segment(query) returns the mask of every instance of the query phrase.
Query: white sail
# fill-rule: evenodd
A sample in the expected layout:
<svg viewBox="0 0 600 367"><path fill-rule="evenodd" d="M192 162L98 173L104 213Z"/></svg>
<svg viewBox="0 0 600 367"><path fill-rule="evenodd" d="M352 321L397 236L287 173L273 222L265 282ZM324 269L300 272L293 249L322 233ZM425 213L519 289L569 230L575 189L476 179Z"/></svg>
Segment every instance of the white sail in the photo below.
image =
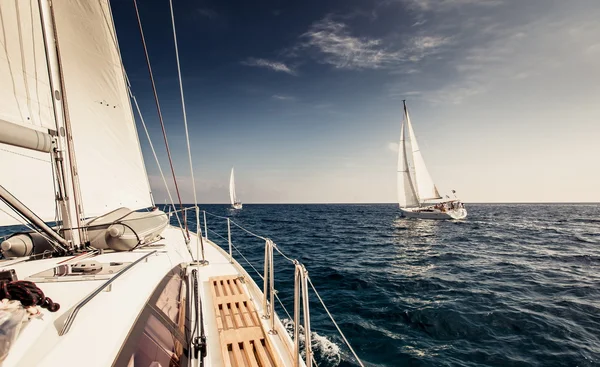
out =
<svg viewBox="0 0 600 367"><path fill-rule="evenodd" d="M436 199L441 198L437 188L434 183L428 171L420 151L412 126L408 112L405 112L406 120L412 152L412 161L414 165L414 174L413 181L415 184L417 196L419 198L420 204L427 200Z"/></svg>
<svg viewBox="0 0 600 367"><path fill-rule="evenodd" d="M235 191L234 171L234 170L233 166L231 171L230 178L230 182L229 186L230 200L232 207L237 201Z"/></svg>
<svg viewBox="0 0 600 367"><path fill-rule="evenodd" d="M398 158L397 186L398 194L398 200L400 207L404 208L407 207L414 207L419 206L419 200L416 194L412 179L411 178L411 173L409 169L409 156L407 153L407 145L405 139L405 121L402 122L401 133L399 145Z"/></svg>
<svg viewBox="0 0 600 367"><path fill-rule="evenodd" d="M123 206L133 209L145 208L152 205L149 186L126 85L108 0L63 0L52 2L61 64L65 87L64 92L71 124L84 213L86 217L96 216Z"/></svg>
<svg viewBox="0 0 600 367"><path fill-rule="evenodd" d="M49 129L56 130L52 104L51 93L42 32L38 1L0 1L0 119L9 122L45 132ZM0 184L20 200L44 220L52 222L55 218L55 197L53 186L52 166L49 154L6 145L0 143L0 170L2 177ZM0 203L0 226L20 223L5 213L15 214L4 203Z"/></svg>

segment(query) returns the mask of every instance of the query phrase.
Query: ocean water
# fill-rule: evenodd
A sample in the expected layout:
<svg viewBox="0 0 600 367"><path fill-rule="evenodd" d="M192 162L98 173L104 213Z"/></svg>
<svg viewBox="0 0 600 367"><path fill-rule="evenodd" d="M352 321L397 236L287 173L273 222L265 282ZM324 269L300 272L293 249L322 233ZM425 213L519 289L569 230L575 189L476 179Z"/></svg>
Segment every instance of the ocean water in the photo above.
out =
<svg viewBox="0 0 600 367"><path fill-rule="evenodd" d="M313 283L348 339L366 366L600 366L600 204L468 204L469 216L465 221L432 221L400 218L396 204L375 205L245 205L242 211L230 211L226 205L202 205L207 212L208 237L226 249L227 221L211 214L229 218L258 235L271 238L285 254L305 264ZM312 344L319 367L358 366L311 290ZM262 271L265 242L232 225L232 243L258 271ZM293 265L275 252L275 286L285 308L293 314ZM259 276L234 249L234 256L261 285ZM283 308L277 304L277 312L291 326ZM194 228L195 217L189 219Z"/></svg>
<svg viewBox="0 0 600 367"><path fill-rule="evenodd" d="M469 216L465 221L431 221L400 218L396 205L379 205L245 205L243 210L234 212L221 205L207 205L202 208L217 215L226 216L256 233L272 239L285 254L304 263L314 284L355 350L366 366L600 366L600 204L468 204ZM358 366L311 291L312 340L319 366ZM293 266L276 253L275 286L284 305L292 314L293 304ZM264 256L264 243L232 225L233 243L260 272ZM226 225L225 220L207 215L208 237L225 247ZM245 261L234 251L234 256L245 266ZM287 318L279 306L278 315ZM249 274L257 274L248 266Z"/></svg>

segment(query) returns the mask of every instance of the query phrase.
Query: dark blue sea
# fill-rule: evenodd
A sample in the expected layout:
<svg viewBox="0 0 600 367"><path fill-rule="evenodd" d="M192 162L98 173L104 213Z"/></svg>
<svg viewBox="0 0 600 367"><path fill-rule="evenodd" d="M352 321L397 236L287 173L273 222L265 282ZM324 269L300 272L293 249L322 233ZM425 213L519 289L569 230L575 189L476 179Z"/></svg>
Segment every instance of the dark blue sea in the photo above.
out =
<svg viewBox="0 0 600 367"><path fill-rule="evenodd" d="M231 212L225 205L207 205L202 208L217 215L226 216L256 233L272 239L283 252L305 264L311 279L350 342L366 366L600 366L600 204L468 204L469 216L465 221L432 221L400 218L397 205L245 205L242 211ZM310 304L314 346L319 366L358 366L314 296ZM232 225L233 244L261 271L264 257L264 243ZM286 308L293 313L293 266L276 253L276 288ZM207 215L209 238L226 247L226 241L216 235L226 235L225 220ZM280 317L286 318L284 311L278 310ZM251 268L247 267L249 274L256 274ZM246 265L238 254L239 263Z"/></svg>
<svg viewBox="0 0 600 367"><path fill-rule="evenodd" d="M261 236L271 238L285 254L305 264L312 281L352 345L366 366L600 366L600 204L468 204L469 216L465 221L432 221L400 218L396 204L369 205L245 205L242 211L230 211L226 205L202 205L207 212L225 217ZM358 366L311 290L312 343L318 366ZM262 272L265 242L232 225L233 244L258 270ZM293 313L293 265L275 252L275 286L285 307ZM226 220L208 214L208 238L226 248ZM261 285L259 277L235 250L233 255ZM286 319L285 311L277 304L279 317Z"/></svg>

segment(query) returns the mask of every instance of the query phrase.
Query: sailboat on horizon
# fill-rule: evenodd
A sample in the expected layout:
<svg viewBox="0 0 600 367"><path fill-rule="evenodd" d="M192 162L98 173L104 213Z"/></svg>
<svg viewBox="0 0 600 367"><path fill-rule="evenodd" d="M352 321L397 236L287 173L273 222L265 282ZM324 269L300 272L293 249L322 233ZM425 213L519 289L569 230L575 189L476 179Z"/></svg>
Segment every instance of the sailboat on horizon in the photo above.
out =
<svg viewBox="0 0 600 367"><path fill-rule="evenodd" d="M237 210L242 209L243 205L241 201L237 198L235 190L235 182L234 171L234 167L232 167L230 177L229 192L230 196L230 200L232 209L236 209Z"/></svg>
<svg viewBox="0 0 600 367"><path fill-rule="evenodd" d="M454 189L452 192L455 198L451 199L447 194L445 198L441 196L428 171L418 145L407 109L405 100L403 100L404 116L401 128L401 135L399 144L397 177L398 193L398 199L401 212L404 217L411 218L436 219L463 219L468 215L463 203L456 197Z"/></svg>

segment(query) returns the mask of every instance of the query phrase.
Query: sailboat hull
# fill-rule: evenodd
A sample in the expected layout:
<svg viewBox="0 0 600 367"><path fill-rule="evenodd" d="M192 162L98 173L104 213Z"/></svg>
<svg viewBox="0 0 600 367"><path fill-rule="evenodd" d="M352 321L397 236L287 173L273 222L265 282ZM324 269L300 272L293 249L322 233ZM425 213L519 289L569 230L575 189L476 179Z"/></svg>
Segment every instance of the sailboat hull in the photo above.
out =
<svg viewBox="0 0 600 367"><path fill-rule="evenodd" d="M436 209L414 208L400 208L401 212L404 217L409 218L414 218L427 219L438 220L459 219L463 219L467 217L467 212L465 208L450 210L443 212Z"/></svg>
<svg viewBox="0 0 600 367"><path fill-rule="evenodd" d="M232 203L232 208L235 209L242 209L243 205L242 203L234 203L233 205Z"/></svg>

